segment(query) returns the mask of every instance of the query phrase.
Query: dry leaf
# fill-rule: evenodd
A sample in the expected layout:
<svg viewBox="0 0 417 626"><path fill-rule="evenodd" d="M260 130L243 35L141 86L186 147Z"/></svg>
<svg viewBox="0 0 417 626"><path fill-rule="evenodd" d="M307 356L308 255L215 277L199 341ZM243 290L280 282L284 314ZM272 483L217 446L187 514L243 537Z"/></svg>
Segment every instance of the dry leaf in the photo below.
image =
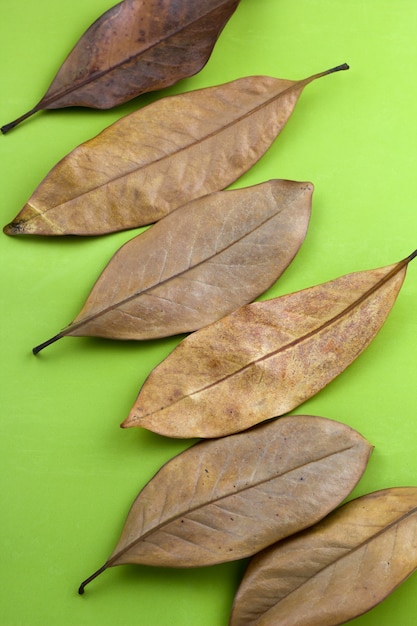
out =
<svg viewBox="0 0 417 626"><path fill-rule="evenodd" d="M214 321L245 303L249 302L273 284L295 256L305 236L309 221L313 188L312 184L280 180L273 180L253 187L214 193L185 205L124 245L113 257L99 278L79 315L68 327L50 340L33 349L35 354L47 345L66 335L77 336L97 336L118 339L151 339L194 330Z"/></svg>
<svg viewBox="0 0 417 626"><path fill-rule="evenodd" d="M245 172L260 158L280 132L290 115L304 86L316 78L348 67L344 65L297 82L266 77L247 77L223 85L165 98L121 119L93 139L78 147L53 168L12 223L5 227L4 232L9 235L24 234L53 235L96 235L140 226L155 222L176 208L193 199L225 188Z"/></svg>
<svg viewBox="0 0 417 626"><path fill-rule="evenodd" d="M103 14L83 35L65 61L42 100L31 111L0 129L5 133L36 112L43 109L53 109L71 106L80 106L107 109L127 101L140 94L170 86L183 78L195 74L205 65L224 26L239 4L239 0L130 0L124 0Z"/></svg>
<svg viewBox="0 0 417 626"><path fill-rule="evenodd" d="M141 491L130 510L119 542L105 565L82 583L79 592L83 593L85 585L109 567L129 563L174 567L193 567L214 564L246 557L275 542L320 520L351 492L364 471L373 447L355 431L335 421L313 416L296 416L273 421L246 432L216 440L205 441L190 448L167 463Z"/></svg>
<svg viewBox="0 0 417 626"><path fill-rule="evenodd" d="M229 626L335 626L345 623L369 610L379 603L417 568L417 487L386 489L361 497L348 503L315 526L266 550L251 561L236 596Z"/></svg>
<svg viewBox="0 0 417 626"><path fill-rule="evenodd" d="M123 427L140 426L170 437L216 437L242 430L271 417L287 413L315 394L347 367L367 346L381 327L394 303L404 279L408 262L417 255L417 251L396 265L346 275L327 283L271 300L250 304L184 339L165 360L153 370L145 382Z"/></svg>

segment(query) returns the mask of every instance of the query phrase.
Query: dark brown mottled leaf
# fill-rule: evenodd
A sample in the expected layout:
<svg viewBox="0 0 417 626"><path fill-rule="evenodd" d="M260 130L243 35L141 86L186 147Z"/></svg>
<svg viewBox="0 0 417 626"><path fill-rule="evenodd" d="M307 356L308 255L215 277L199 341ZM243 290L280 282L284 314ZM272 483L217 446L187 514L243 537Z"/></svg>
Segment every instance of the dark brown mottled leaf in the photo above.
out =
<svg viewBox="0 0 417 626"><path fill-rule="evenodd" d="M222 29L239 4L238 0L139 0L124 0L97 19L83 35L63 64L45 95L33 109L16 120L2 127L2 133L6 132L37 111L44 109L53 109L71 106L81 106L107 109L127 101L143 93L164 88L198 72L206 63Z"/></svg>

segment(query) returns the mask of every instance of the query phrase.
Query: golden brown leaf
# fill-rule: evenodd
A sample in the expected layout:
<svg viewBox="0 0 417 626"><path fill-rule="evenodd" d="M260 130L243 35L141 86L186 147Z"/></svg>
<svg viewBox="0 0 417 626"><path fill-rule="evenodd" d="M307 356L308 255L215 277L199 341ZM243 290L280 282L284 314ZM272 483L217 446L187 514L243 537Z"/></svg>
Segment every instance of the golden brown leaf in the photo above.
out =
<svg viewBox="0 0 417 626"><path fill-rule="evenodd" d="M216 437L242 430L271 417L287 413L318 392L348 366L367 346L381 327L394 303L404 279L408 262L417 255L417 251L402 261L387 267L350 274L311 288L267 301L252 303L184 339L164 361L153 370L145 382L123 427L140 426L170 437Z"/></svg>
<svg viewBox="0 0 417 626"><path fill-rule="evenodd" d="M404 487L384 490L361 497L346 504L315 526L266 550L251 561L235 599L229 626L338 626L368 611L385 598L417 568L417 487Z"/></svg>
<svg viewBox="0 0 417 626"><path fill-rule="evenodd" d="M130 0L124 0L104 13L83 35L65 61L42 100L30 111L16 120L2 127L2 132L6 133L29 116L42 109L53 109L71 106L80 106L107 109L127 101L140 94L170 86L183 78L195 74L205 65L224 26L239 4L239 0Z"/></svg>
<svg viewBox="0 0 417 626"><path fill-rule="evenodd" d="M79 592L83 593L85 585L109 567L129 563L174 567L194 567L234 560L251 555L270 544L320 520L349 494L364 472L372 447L361 435L343 424L324 418L312 416L296 416L273 421L246 432L216 440L205 441L192 447L168 462L140 492L129 513L120 540L107 562L81 585Z"/></svg>
<svg viewBox="0 0 417 626"><path fill-rule="evenodd" d="M35 354L47 345L66 335L75 336L97 336L118 339L151 339L194 330L220 318L227 313L252 300L274 283L294 257L304 238L309 222L313 184L279 180L272 181L244 189L216 192L185 205L127 243L114 255L94 286L84 306L74 322L52 339L34 349Z"/></svg>
<svg viewBox="0 0 417 626"><path fill-rule="evenodd" d="M222 85L165 98L121 119L93 139L79 146L53 168L12 223L5 227L4 232L9 235L24 234L51 235L96 235L153 223L188 201L226 187L244 173L260 158L283 128L292 111L303 88L316 78L347 67L341 66L300 81L281 80L269 77L247 77Z"/></svg>

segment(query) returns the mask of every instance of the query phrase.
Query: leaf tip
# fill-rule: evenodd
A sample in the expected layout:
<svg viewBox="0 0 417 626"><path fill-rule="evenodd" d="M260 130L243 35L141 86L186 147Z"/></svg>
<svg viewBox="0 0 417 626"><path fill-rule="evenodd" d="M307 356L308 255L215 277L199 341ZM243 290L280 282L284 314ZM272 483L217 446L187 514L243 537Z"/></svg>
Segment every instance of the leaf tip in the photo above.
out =
<svg viewBox="0 0 417 626"><path fill-rule="evenodd" d="M17 235L22 233L23 229L20 223L18 222L12 222L4 226L3 230L4 234L11 236Z"/></svg>
<svg viewBox="0 0 417 626"><path fill-rule="evenodd" d="M141 417L140 413L138 417L137 411L137 407L134 405L131 410L129 414L125 419L120 425L120 427L124 429L127 428L133 427L138 425L138 421L139 421Z"/></svg>

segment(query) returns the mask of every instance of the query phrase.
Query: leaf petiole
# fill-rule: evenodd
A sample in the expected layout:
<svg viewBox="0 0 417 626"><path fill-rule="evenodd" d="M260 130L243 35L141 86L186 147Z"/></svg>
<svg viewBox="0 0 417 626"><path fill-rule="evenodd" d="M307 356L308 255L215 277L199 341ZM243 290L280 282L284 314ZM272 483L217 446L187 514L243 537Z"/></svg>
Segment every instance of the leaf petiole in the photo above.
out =
<svg viewBox="0 0 417 626"><path fill-rule="evenodd" d="M55 342L65 336L65 333L62 332L58 333L58 334L46 341L33 348L32 352L33 352L34 355L37 355L41 350Z"/></svg>
<svg viewBox="0 0 417 626"><path fill-rule="evenodd" d="M13 121L1 127L1 134L5 134L11 130L16 126L31 116L39 110L38 104L37 106L36 106L32 109L24 114Z"/></svg>
<svg viewBox="0 0 417 626"><path fill-rule="evenodd" d="M108 566L107 563L106 563L89 577L81 583L80 588L79 586L78 593L79 595L83 595L85 590L86 585L88 584L106 570Z"/></svg>

